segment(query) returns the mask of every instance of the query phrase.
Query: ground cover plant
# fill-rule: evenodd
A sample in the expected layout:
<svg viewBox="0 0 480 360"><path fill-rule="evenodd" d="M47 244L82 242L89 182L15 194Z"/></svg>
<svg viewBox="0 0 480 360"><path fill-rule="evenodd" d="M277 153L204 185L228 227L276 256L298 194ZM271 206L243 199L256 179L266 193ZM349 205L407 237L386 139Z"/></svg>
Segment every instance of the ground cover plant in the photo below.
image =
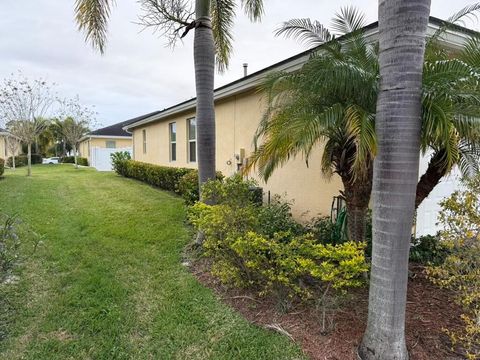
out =
<svg viewBox="0 0 480 360"><path fill-rule="evenodd" d="M182 264L182 251L191 238L185 223L185 211L182 199L139 182L86 168L75 170L72 166L60 165L55 167L35 166L31 179L9 170L0 184L2 195L2 211L19 213L35 232L42 236L43 244L36 254L25 259L21 276L15 293L8 293L10 307L1 306L2 318L8 318L6 329L7 336L0 344L0 359L105 359L304 359L300 350L285 337L250 324L216 298L212 291L199 283ZM2 293L8 291L0 286Z"/></svg>

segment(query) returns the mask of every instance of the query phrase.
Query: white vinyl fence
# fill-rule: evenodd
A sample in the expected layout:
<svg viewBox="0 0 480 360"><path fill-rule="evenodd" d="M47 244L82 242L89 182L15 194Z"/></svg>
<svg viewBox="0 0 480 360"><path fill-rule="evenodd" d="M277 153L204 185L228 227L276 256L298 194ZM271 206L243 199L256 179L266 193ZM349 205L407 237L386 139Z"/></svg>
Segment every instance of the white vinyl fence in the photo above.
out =
<svg viewBox="0 0 480 360"><path fill-rule="evenodd" d="M132 155L132 148L103 148L95 147L91 149L90 166L94 167L99 171L112 171L111 153L126 151Z"/></svg>

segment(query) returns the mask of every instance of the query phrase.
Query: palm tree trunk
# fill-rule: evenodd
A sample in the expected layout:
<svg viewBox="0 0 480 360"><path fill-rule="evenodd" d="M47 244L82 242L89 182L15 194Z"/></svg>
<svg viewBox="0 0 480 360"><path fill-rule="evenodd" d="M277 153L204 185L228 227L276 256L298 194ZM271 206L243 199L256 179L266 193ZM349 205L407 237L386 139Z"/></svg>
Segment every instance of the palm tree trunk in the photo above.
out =
<svg viewBox="0 0 480 360"><path fill-rule="evenodd" d="M378 151L374 167L373 194L374 199L373 218L373 238L372 261L367 329L359 349L359 357L364 360L408 360L408 354L405 338L405 316L408 270L408 262L410 239L413 220L419 161L421 124L421 104L422 72L426 34L430 10L430 0L379 0L380 88L377 102L376 131L378 142Z"/></svg>
<svg viewBox="0 0 480 360"><path fill-rule="evenodd" d="M27 176L31 176L31 150L32 144L29 142L27 146L27 164L28 162L27 171Z"/></svg>
<svg viewBox="0 0 480 360"><path fill-rule="evenodd" d="M210 0L196 0L196 23L194 41L194 54L195 74L197 103L196 114L199 181L200 185L211 179L215 179L215 128L214 95L215 49L210 16Z"/></svg>
<svg viewBox="0 0 480 360"><path fill-rule="evenodd" d="M210 15L210 0L196 0L196 20L194 40L194 59L197 102L196 107L198 163L200 197L201 199L201 185L211 179L215 179L216 170L215 169L216 156L215 141L214 84L215 60L215 48ZM196 245L203 244L204 234L199 231L196 238Z"/></svg>
<svg viewBox="0 0 480 360"><path fill-rule="evenodd" d="M429 162L428 167L426 171L421 177L417 185L416 191L415 208L416 210L423 201L431 192L440 181L442 177L446 175L447 171L445 167L440 165L440 161L443 155L441 152L438 152L433 155Z"/></svg>
<svg viewBox="0 0 480 360"><path fill-rule="evenodd" d="M372 186L372 175L370 170L369 174L363 179L352 180L350 176L346 178L342 178L344 187L344 195L346 203L347 215L347 224L349 240L360 242L365 241L366 236L366 217L370 201Z"/></svg>

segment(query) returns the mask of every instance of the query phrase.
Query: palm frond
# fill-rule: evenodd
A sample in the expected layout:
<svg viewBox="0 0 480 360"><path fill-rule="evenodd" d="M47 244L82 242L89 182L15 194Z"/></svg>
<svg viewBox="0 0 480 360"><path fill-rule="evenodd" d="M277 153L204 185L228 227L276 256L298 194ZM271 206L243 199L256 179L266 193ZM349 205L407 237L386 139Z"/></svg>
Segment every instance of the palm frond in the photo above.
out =
<svg viewBox="0 0 480 360"><path fill-rule="evenodd" d="M249 17L251 21L260 21L260 20L264 13L264 5L263 0L242 0L241 3L242 7L244 10L245 14Z"/></svg>
<svg viewBox="0 0 480 360"><path fill-rule="evenodd" d="M216 51L216 61L219 72L223 72L228 68L230 56L233 50L232 40L233 41L232 31L235 15L235 0L211 0L211 6L212 28Z"/></svg>
<svg viewBox="0 0 480 360"><path fill-rule="evenodd" d="M115 0L76 0L75 7L75 17L80 31L84 31L85 35L86 41L90 41L94 48L98 49L100 53L104 53L107 38L108 22L111 12L111 10L115 3Z"/></svg>
<svg viewBox="0 0 480 360"><path fill-rule="evenodd" d="M351 171L354 179L363 177L368 175L366 172L368 162L376 156L377 150L377 144L375 130L375 115L366 111L358 106L352 105L346 109L345 115L346 119L346 125L347 135L355 145L355 154L353 155Z"/></svg>
<svg viewBox="0 0 480 360"><path fill-rule="evenodd" d="M475 3L462 8L461 10L454 14L445 21L442 24L428 40L427 43L427 48L436 43L440 39L441 39L444 34L455 25L464 25L464 20L467 18L476 18L476 14L480 9L480 3Z"/></svg>
<svg viewBox="0 0 480 360"><path fill-rule="evenodd" d="M351 6L341 8L339 12L336 14L332 21L331 28L343 35L360 30L365 26L365 15L356 8Z"/></svg>
<svg viewBox="0 0 480 360"><path fill-rule="evenodd" d="M277 37L282 35L288 38L292 38L301 43L311 47L319 46L334 39L334 37L324 25L317 21L313 21L307 18L299 19L292 19L285 22L274 32Z"/></svg>
<svg viewBox="0 0 480 360"><path fill-rule="evenodd" d="M462 141L459 146L460 158L458 162L458 166L464 177L465 176L472 176L480 171L480 148L478 144L465 141Z"/></svg>
<svg viewBox="0 0 480 360"><path fill-rule="evenodd" d="M480 36L471 36L467 41L463 47L462 51L459 58L471 66L475 67L476 69L480 69Z"/></svg>

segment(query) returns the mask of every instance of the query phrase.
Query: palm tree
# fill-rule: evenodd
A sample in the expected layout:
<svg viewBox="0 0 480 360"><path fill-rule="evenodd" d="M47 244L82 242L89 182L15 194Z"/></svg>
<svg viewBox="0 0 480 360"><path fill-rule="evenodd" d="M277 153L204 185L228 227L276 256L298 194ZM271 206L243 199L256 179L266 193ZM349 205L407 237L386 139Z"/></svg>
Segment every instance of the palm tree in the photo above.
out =
<svg viewBox="0 0 480 360"><path fill-rule="evenodd" d="M197 109L196 113L199 179L200 184L215 178L215 126L214 103L214 80L215 58L220 72L227 67L232 49L232 29L236 8L236 0L195 0L195 12L190 11L191 3L186 0L140 0L144 14L140 19L144 25L160 31L173 42L179 38L180 31L184 30L182 37L186 35L193 28L195 32L194 41L194 54L195 76L197 99ZM94 46L103 52L105 47L107 31L107 23L115 0L76 0L76 18L80 29L85 31L87 39L91 40ZM263 13L263 0L240 0L241 5L244 11L252 21L259 21Z"/></svg>
<svg viewBox="0 0 480 360"><path fill-rule="evenodd" d="M408 271L409 248L414 214L415 196L418 179L419 159L422 125L422 81L426 36L430 10L430 0L379 0L379 60L380 78L376 117L376 130L378 150L374 166L373 189L373 240L368 319L366 332L359 350L360 357L364 360L408 360L408 354L405 338L405 317Z"/></svg>
<svg viewBox="0 0 480 360"><path fill-rule="evenodd" d="M379 76L378 57L378 45L368 42L363 31L364 16L352 8L344 8L333 18L334 30L342 34L349 33L338 39L322 24L305 19L297 19L286 22L277 33L295 37L311 45L323 45L311 58L300 71L293 73L275 73L267 79L263 88L267 95L268 108L256 134L255 141L257 148L250 160L249 168L256 166L264 179L268 180L274 170L294 156L301 154L308 160L311 151L321 142L325 145L322 160L322 172L326 175L338 174L342 179L347 207L349 234L351 238L361 242L364 238L365 216L370 199L373 171L373 160L376 154L375 118ZM417 192L418 205L445 175L457 164L466 172L478 165L480 137L480 104L474 66L466 62L466 49L452 59L450 54L433 50L436 42L432 40L424 66L422 140L422 153L433 152L429 168L418 184ZM464 16L476 10L472 8L458 13ZM442 27L435 39L446 29ZM457 15L452 21L458 21L461 16ZM476 58L470 51L470 58Z"/></svg>

